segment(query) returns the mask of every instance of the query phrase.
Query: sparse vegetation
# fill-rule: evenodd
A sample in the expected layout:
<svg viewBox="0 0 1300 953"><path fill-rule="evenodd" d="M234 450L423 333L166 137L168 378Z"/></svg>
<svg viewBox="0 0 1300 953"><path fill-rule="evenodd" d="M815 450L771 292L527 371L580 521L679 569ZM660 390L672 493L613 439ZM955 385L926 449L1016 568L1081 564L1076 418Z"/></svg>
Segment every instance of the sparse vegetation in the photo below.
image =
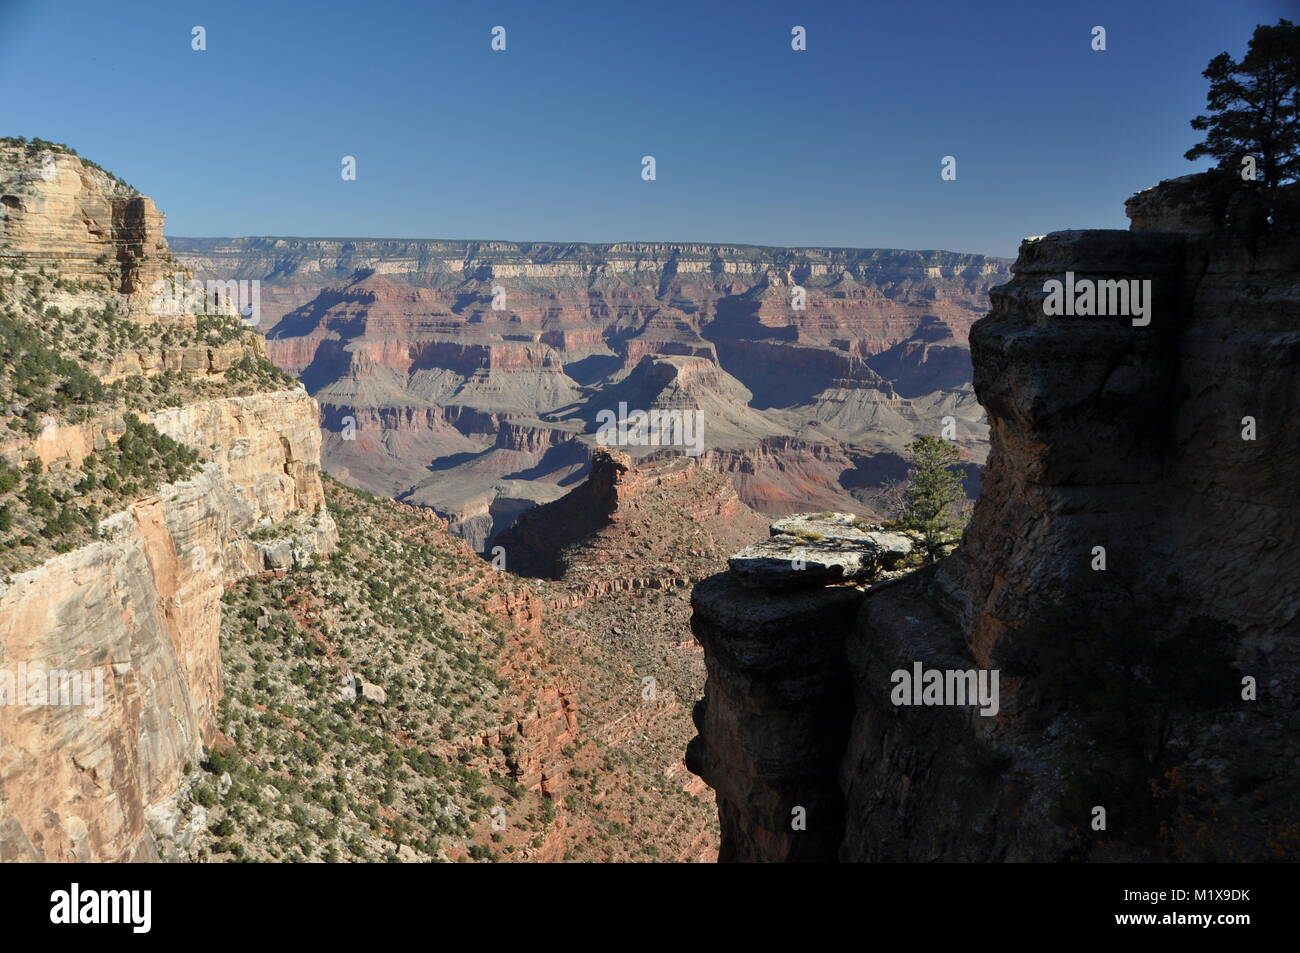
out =
<svg viewBox="0 0 1300 953"><path fill-rule="evenodd" d="M208 753L207 778L191 787L190 800L208 813L207 829L193 856L222 860L422 861L435 860L511 861L540 856L575 859L660 859L628 821L625 805L634 804L646 823L668 829L686 808L699 814L697 824L681 828L679 838L695 839L697 825L714 826L712 806L664 777L657 762L584 734L559 751L517 730L523 719L558 718L553 687L567 683L559 661L569 633L582 633L576 620L555 619L548 637L527 636L491 607L526 598L526 583L493 569L413 510L327 480L328 508L339 530L339 546L329 558L286 575L246 580L226 592L222 643L226 687L219 720L233 747ZM606 691L594 678L608 678L608 692L625 708L639 681L604 659L592 668L592 703ZM349 674L384 691L384 702L351 697L343 682ZM542 769L561 793L549 797L535 787ZM232 778L229 794L215 799L216 781L227 771ZM501 829L493 828L494 810L506 819Z"/></svg>
<svg viewBox="0 0 1300 953"><path fill-rule="evenodd" d="M66 465L47 470L38 460L30 460L22 469L0 461L0 571L11 572L28 568L55 554L67 552L98 537L98 521L163 484L175 482L192 474L198 467L200 455L129 413L119 440L87 456L80 466Z"/></svg>
<svg viewBox="0 0 1300 953"><path fill-rule="evenodd" d="M236 315L174 315L162 319L139 313L139 303L119 294L123 273L116 255L104 254L70 274L62 261L35 262L8 249L0 249L0 572L22 570L95 539L100 520L163 485L192 475L199 461L198 453L160 434L147 420L152 412L201 400L299 386L263 357L252 332ZM75 151L53 142L9 138L0 141L8 160L0 174L0 193L30 191L39 176L38 157L50 153L76 155ZM81 459L90 443L100 448Z"/></svg>

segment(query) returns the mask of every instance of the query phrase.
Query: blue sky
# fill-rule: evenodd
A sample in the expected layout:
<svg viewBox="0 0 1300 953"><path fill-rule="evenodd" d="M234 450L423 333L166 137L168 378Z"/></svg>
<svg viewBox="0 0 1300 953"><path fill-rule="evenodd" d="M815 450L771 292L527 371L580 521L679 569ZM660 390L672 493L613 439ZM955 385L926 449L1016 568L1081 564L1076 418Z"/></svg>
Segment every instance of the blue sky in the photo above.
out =
<svg viewBox="0 0 1300 953"><path fill-rule="evenodd" d="M1068 227L1126 227L1122 201L1133 191L1207 166L1181 158L1196 138L1187 121L1204 107L1204 65L1222 49L1240 55L1254 26L1289 14L1289 0L1070 2L657 2L416 3L412 2L80 2L0 0L0 133L64 141L152 196L167 215L170 235L274 235L584 241L658 240L958 250L1012 256L1021 237ZM793 25L807 28L807 51L789 48ZM357 157L357 181L339 176L343 155ZM1094 25L1107 28L1107 51L1089 48ZM957 157L957 180L940 180L944 155ZM492 52L490 30L506 27L507 51ZM207 51L190 49L194 25L207 28ZM640 178L643 155L656 158L657 180Z"/></svg>

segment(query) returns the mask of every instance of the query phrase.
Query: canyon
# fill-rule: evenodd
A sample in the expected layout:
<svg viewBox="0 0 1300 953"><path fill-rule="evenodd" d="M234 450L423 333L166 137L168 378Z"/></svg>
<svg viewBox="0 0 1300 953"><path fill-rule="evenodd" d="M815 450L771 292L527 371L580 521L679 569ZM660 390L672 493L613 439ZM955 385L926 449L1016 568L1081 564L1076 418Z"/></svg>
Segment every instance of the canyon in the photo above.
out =
<svg viewBox="0 0 1300 953"><path fill-rule="evenodd" d="M982 491L959 549L926 569L849 584L808 584L787 592L751 588L732 568L703 581L692 592L692 627L706 654L708 678L686 762L716 791L722 835L719 859L734 861L1294 861L1300 848L1296 770L1300 604L1300 463L1297 264L1300 259L1300 189L1256 190L1227 174L1207 173L1164 182L1127 200L1130 231L1066 231L1024 240L1009 282L991 291L992 309L969 330L975 391L988 415L991 445ZM891 701L892 677L919 664L929 669L1001 672L1000 709L992 718L969 706L900 706ZM1055 317L1044 299L1067 272L1093 279L1150 282L1149 319Z"/></svg>
<svg viewBox="0 0 1300 953"><path fill-rule="evenodd" d="M948 253L636 244L606 246L248 239L167 240L151 201L63 146L0 139L0 483L0 666L104 673L104 712L71 705L0 705L0 860L217 861L961 861L1294 859L1297 842L1295 635L1300 621L1296 356L1300 206L1294 186L1264 193L1212 174L1167 181L1128 200L1130 231L1064 231L1024 241L1016 264ZM903 445L919 432L954 440L976 506L959 548L930 566L887 520L889 484L907 473ZM698 458L656 446L602 446L597 423L622 408L701 413L706 441ZM218 299L200 313L160 313L150 304L156 281L193 275L263 281L258 327ZM1052 314L1049 289L1065 278L1142 283L1146 319ZM971 673L978 704L894 704L898 672Z"/></svg>
<svg viewBox="0 0 1300 953"><path fill-rule="evenodd" d="M200 313L155 308L156 281L190 279L162 236L162 215L136 191L58 144L0 140L0 301L7 334L21 345L1 370L0 553L12 570L0 578L0 668L98 672L105 688L100 705L0 704L0 859L8 861L401 861L712 860L718 851L715 813L706 788L683 767L690 703L703 680L703 655L685 633L689 585L717 571L741 538L762 524L725 477L690 462L594 451L588 479L535 510L504 551L509 573L480 558L434 511L349 488L321 473L321 411L310 394L267 362L264 341L225 300L203 301ZM529 546L556 532L557 518L571 544L560 557ZM501 417L503 438L529 453L529 433Z"/></svg>
<svg viewBox="0 0 1300 953"><path fill-rule="evenodd" d="M775 516L817 507L874 513L882 489L906 473L901 447L916 434L948 431L962 449L973 497L987 448L987 428L971 387L967 338L971 324L985 312L988 290L1008 278L1006 260L950 252L757 247L633 242L607 245L412 240L259 238L171 239L175 256L203 280L259 280L268 357L303 382L321 406L324 467L336 477L377 494L432 508L481 553L526 509L558 499L586 476L602 417L619 408L697 410L703 421L703 465L730 476L747 506ZM635 444L618 447L637 458L682 452Z"/></svg>

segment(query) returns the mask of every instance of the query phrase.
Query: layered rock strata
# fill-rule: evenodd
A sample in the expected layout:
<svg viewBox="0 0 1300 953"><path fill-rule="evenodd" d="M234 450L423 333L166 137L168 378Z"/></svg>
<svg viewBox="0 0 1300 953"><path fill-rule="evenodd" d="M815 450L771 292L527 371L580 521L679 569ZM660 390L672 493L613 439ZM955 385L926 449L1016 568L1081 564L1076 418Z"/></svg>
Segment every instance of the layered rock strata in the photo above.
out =
<svg viewBox="0 0 1300 953"><path fill-rule="evenodd" d="M699 412L703 434L693 451L705 465L729 475L747 506L783 515L814 507L870 511L873 490L898 474L900 448L918 432L938 432L951 416L972 466L983 461L986 432L971 390L966 338L971 323L984 311L987 289L1006 278L1006 261L956 253L638 243L591 245L289 239L179 239L180 257L205 278L261 280L269 355L304 382L322 405L327 467L350 484L436 509L476 548L485 549L525 508L554 500L582 478L597 443L603 414L673 408ZM658 453L658 446L630 441L619 448L636 458Z"/></svg>
<svg viewBox="0 0 1300 953"><path fill-rule="evenodd" d="M0 707L0 788L4 793L0 839L0 860L144 860L156 858L145 814L177 792L186 762L196 764L217 729L214 710L221 693L219 634L222 593L226 585L249 574L311 560L333 546L333 523L321 506L314 401L300 391L194 405L165 413L162 425L180 439L220 441L221 451L196 477L166 487L101 523L102 539L11 578L0 592L0 664L104 674L103 712L92 715L90 706ZM299 516L277 542L249 540L250 531Z"/></svg>
<svg viewBox="0 0 1300 953"><path fill-rule="evenodd" d="M214 720L222 686L218 637L224 587L249 574L311 562L334 546L335 530L323 503L317 404L263 362L271 387L245 381L238 396L159 400L140 414L154 429L199 453L202 463L196 474L142 493L125 490L125 508L97 520L92 540L0 582L0 860L91 861L149 860L158 857L152 825L165 829L188 764L196 764L220 729ZM154 282L177 268L162 237L162 218L150 200L61 147L6 140L0 147L0 261L7 266L5 291L22 281L30 294L10 297L7 318L39 332L69 310L78 329L103 320L109 331L95 340L107 347L134 340L157 342L162 348L71 355L104 384L129 375L198 381L213 395L236 357L255 372L259 339L233 325L221 332L224 343L207 344L194 313L163 320L150 305ZM122 437L126 411L119 392L104 391L103 403L64 407L80 414L74 421L55 418L35 438L11 437L0 447L0 458L32 476L73 468ZM27 301L38 297L55 308L32 310Z"/></svg>

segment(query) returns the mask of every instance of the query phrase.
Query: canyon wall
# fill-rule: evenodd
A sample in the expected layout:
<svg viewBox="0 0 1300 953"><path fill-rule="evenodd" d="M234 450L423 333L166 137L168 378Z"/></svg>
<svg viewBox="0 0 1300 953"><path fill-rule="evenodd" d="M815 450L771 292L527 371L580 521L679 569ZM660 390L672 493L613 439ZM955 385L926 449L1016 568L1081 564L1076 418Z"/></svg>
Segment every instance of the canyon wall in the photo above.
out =
<svg viewBox="0 0 1300 953"><path fill-rule="evenodd" d="M219 401L163 412L160 429L194 443L211 440L224 450L195 477L166 487L101 523L102 539L11 578L0 593L0 644L6 669L18 664L105 673L104 711L94 716L76 706L0 709L0 789L4 794L0 852L1 860L140 860L154 857L145 815L176 793L185 763L196 763L216 730L215 709L221 690L218 637L223 588L243 576L309 559L332 544L332 523L323 510L317 463L319 441L314 401L298 391ZM275 543L248 540L250 531L297 514L306 518ZM168 824L165 812L152 817L155 824Z"/></svg>
<svg viewBox="0 0 1300 953"><path fill-rule="evenodd" d="M38 155L24 155L25 149L0 143L0 162L7 173L6 193L0 200L5 218L0 248L5 257L24 257L35 266L57 267L65 278L86 281L101 289L137 299L147 295L150 285L175 265L163 236L164 218L150 199L74 154L46 150Z"/></svg>
<svg viewBox="0 0 1300 953"><path fill-rule="evenodd" d="M5 316L59 342L63 319L28 303L40 297L80 316L112 313L120 339L132 338L135 362L122 362L122 353L76 354L103 383L124 379L123 390L106 390L99 403L51 409L46 428L34 438L10 436L0 447L5 464L54 479L120 439L126 426L124 393L148 425L200 454L197 473L137 494L124 508L98 520L93 540L0 580L0 671L14 679L0 709L0 860L107 861L156 859L155 835L174 836L172 812L187 764L197 764L206 744L219 736L215 707L221 695L219 631L224 587L248 575L311 561L334 544L334 525L323 507L317 403L302 389L282 380L270 387L226 377L231 360L255 360L262 352L258 338L233 326L219 345L206 344L198 315L161 316L148 306L153 281L177 268L162 238L162 218L148 199L68 152L7 142L0 150L0 262L29 294L5 298ZM83 704L55 704L36 694L15 696L17 681L37 670L85 674ZM178 386L177 395L150 407L145 399L154 370ZM11 435L26 408L5 406ZM89 703L91 686L103 686L102 705ZM155 326L156 338L131 331Z"/></svg>
<svg viewBox="0 0 1300 953"><path fill-rule="evenodd" d="M785 595L746 591L729 571L695 589L693 627L706 652L708 681L687 763L718 791L723 859L868 861L1229 860L1295 859L1299 842L1295 675L1300 664L1300 440L1297 371L1300 355L1300 208L1295 187L1257 192L1216 174L1174 180L1129 199L1130 231L1065 231L1024 241L1010 282L991 291L992 310L970 330L975 390L989 417L991 446L982 492L959 550L936 565L874 586L809 588ZM1150 319L1047 315L1045 281L1069 279L1150 281ZM988 715L970 704L901 704L894 673L927 670L999 673L1000 701Z"/></svg>

